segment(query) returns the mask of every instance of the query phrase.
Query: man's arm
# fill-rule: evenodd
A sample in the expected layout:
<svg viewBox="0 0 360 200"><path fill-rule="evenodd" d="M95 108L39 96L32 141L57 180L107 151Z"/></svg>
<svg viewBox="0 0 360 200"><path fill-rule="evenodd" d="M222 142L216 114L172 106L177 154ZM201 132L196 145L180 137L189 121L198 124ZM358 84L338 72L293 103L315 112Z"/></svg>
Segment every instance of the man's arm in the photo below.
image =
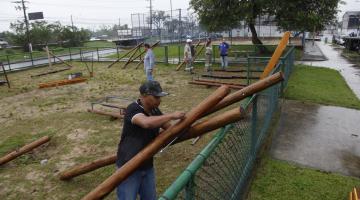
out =
<svg viewBox="0 0 360 200"><path fill-rule="evenodd" d="M165 124L171 120L182 119L185 115L185 113L176 111L178 112L175 112L158 116L147 116L142 113L139 113L133 116L133 117L131 120L132 123L137 125L143 128L147 129L158 128L162 127L166 129L169 125L167 124Z"/></svg>

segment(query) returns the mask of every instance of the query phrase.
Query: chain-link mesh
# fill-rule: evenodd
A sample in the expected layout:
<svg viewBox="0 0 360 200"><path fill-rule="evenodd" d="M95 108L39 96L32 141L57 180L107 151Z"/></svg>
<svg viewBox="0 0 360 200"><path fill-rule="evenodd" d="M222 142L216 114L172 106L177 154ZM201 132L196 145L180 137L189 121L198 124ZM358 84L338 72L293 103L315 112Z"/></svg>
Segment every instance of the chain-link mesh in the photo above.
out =
<svg viewBox="0 0 360 200"><path fill-rule="evenodd" d="M286 84L294 64L294 47L288 49L281 61L273 71L273 73L282 70L285 76L285 81L281 84L274 85L259 93L252 96L245 107L247 111L246 118L227 126L219 131L215 137L189 166L159 199L193 199L206 200L241 199L244 194L244 189L253 168L257 153L265 138L270 126L273 114L277 110L279 98L283 89ZM264 58L259 60L266 60Z"/></svg>

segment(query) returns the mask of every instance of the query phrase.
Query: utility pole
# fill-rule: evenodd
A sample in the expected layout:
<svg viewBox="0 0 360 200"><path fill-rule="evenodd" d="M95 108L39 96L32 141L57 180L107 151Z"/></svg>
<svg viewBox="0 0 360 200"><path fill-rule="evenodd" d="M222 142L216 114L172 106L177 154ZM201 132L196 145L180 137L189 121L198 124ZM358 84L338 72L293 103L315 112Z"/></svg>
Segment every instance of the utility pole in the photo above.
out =
<svg viewBox="0 0 360 200"><path fill-rule="evenodd" d="M150 35L152 38L152 19L153 21L152 16L152 0L149 0L150 4L149 9L150 7Z"/></svg>
<svg viewBox="0 0 360 200"><path fill-rule="evenodd" d="M29 3L26 1L23 0L19 1L14 1L13 3L17 4L21 4L21 6L16 6L15 9L17 10L21 10L22 8L24 16L24 20L26 27L26 33L28 48L29 52L32 52L32 46L30 41L29 24L27 17L26 10L26 8L25 3Z"/></svg>
<svg viewBox="0 0 360 200"><path fill-rule="evenodd" d="M71 14L71 21L72 31L75 32L74 29L74 27L73 18Z"/></svg>

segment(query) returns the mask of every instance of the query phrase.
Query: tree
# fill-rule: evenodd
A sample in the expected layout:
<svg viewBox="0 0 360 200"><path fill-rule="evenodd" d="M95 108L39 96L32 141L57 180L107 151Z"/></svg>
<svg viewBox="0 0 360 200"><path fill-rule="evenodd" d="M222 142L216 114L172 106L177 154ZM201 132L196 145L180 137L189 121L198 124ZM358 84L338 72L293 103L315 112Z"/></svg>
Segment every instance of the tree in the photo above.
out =
<svg viewBox="0 0 360 200"><path fill-rule="evenodd" d="M164 23L169 17L169 15L167 15L166 16L165 11L156 11L152 13L152 22L153 24L156 28L159 38L161 37L161 30L164 25ZM149 17L147 20L148 23L150 23Z"/></svg>
<svg viewBox="0 0 360 200"><path fill-rule="evenodd" d="M255 24L255 20L261 15L274 15L278 26L283 30L304 30L308 31L313 30L314 26L318 30L323 29L326 24L333 19L337 11L337 5L340 0L291 0L287 1L277 0L191 0L190 4L195 11L199 16L201 24L209 31L229 30L239 26L241 21L245 21L248 25L252 34L252 40L253 44L262 44L256 33ZM266 51L264 47L259 50L262 51Z"/></svg>

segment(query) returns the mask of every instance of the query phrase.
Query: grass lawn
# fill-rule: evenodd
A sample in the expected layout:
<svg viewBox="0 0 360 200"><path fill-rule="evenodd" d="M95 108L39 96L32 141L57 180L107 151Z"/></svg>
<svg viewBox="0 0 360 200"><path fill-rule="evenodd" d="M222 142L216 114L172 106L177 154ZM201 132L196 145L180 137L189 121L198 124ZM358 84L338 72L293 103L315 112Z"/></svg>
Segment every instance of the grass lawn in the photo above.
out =
<svg viewBox="0 0 360 200"><path fill-rule="evenodd" d="M264 158L258 170L254 181L253 181L247 200L316 200L320 199L333 200L343 200L348 199L349 192L351 191L354 186L360 186L360 179L353 178L331 173L322 172L317 170L303 168L286 162L268 158Z"/></svg>
<svg viewBox="0 0 360 200"><path fill-rule="evenodd" d="M332 69L317 67L312 67L301 65L297 65L295 70L291 76L288 85L285 95L286 99L291 99L303 101L313 102L321 104L339 106L360 109L360 101L354 94L338 71Z"/></svg>
<svg viewBox="0 0 360 200"><path fill-rule="evenodd" d="M90 173L77 177L70 181L60 181L58 177L59 173L75 165L101 158L116 153L122 127L122 120L112 120L108 117L86 112L93 102L107 96L119 96L123 98L134 100L138 97L138 86L146 79L142 68L135 69L136 63L132 63L125 69L121 69L123 63L119 63L110 68L105 67L110 63L94 63L94 78L89 78L87 82L44 89L38 89L38 83L56 80L66 79L70 73L81 72L87 77L88 73L84 64L80 62L71 62L74 67L70 70L35 78L31 78L30 76L65 67L64 65L54 65L51 69L44 67L10 73L8 74L11 84L11 90L5 86L0 86L0 156L20 147L45 135L53 137L50 142L0 167L0 199L14 200L23 199L49 199L49 193L52 199L80 199L114 172L115 166L111 165ZM193 78L189 73L182 70L175 71L176 65L167 65L157 64L153 77L160 82L164 90L171 94L162 99L161 109L165 114L176 110L188 112L216 89L202 86L187 84ZM186 141L169 147L166 151L155 156L155 167L157 176L157 191L160 195L175 179L212 138L211 133L201 138L196 145L191 145L191 141ZM197 74L202 73L204 69L203 65L194 67ZM115 199L114 193L109 195L106 199ZM43 165L39 163L45 159L49 161Z"/></svg>

